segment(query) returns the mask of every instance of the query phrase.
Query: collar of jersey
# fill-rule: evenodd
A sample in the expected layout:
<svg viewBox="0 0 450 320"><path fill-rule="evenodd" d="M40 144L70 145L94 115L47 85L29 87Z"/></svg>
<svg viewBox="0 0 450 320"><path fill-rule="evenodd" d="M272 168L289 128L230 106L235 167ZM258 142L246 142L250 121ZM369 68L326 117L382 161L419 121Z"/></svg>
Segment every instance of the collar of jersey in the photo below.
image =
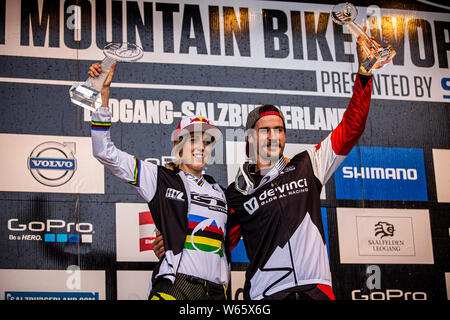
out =
<svg viewBox="0 0 450 320"><path fill-rule="evenodd" d="M183 170L182 170L187 178L195 182L195 183L201 187L204 185L204 179L202 175L200 178L199 178L192 174Z"/></svg>
<svg viewBox="0 0 450 320"><path fill-rule="evenodd" d="M255 187L255 179L251 176L249 168L251 163L248 161L243 162L240 167L236 176L235 183L235 188L240 192L246 195L249 195L253 193L257 190L277 177L282 170L286 167L287 163L285 157L281 156L277 162L267 174L265 174L259 184Z"/></svg>

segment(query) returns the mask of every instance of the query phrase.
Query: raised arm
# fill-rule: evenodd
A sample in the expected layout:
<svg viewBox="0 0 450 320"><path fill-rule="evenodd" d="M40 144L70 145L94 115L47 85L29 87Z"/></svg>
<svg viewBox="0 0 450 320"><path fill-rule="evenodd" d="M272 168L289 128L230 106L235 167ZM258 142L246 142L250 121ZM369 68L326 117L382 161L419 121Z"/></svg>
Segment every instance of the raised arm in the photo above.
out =
<svg viewBox="0 0 450 320"><path fill-rule="evenodd" d="M359 65L359 70L354 84L353 95L339 125L332 131L330 135L314 147L308 151L311 160L315 175L323 185L325 184L355 145L364 131L369 109L371 99L372 83L371 73L367 73L361 68L361 64L365 59L365 52L360 48L361 39L357 40L357 49Z"/></svg>
<svg viewBox="0 0 450 320"><path fill-rule="evenodd" d="M152 199L156 191L157 173L157 166L147 162L143 162L131 155L118 149L111 140L110 134L111 118L111 114L108 103L109 103L110 85L113 78L115 67L115 63L109 72L101 90L102 100L102 107L92 113L91 131L93 154L97 160L111 170L114 175L134 186L143 198L148 202ZM92 77L98 76L101 72L101 67L99 63L92 65L88 74Z"/></svg>

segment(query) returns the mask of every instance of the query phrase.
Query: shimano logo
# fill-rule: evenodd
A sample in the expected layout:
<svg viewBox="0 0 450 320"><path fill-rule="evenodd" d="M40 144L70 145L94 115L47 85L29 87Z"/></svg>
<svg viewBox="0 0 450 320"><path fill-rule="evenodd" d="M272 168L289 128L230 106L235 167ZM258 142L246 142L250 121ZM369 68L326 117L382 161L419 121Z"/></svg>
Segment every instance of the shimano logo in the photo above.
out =
<svg viewBox="0 0 450 320"><path fill-rule="evenodd" d="M252 197L252 198L244 203L244 207L245 209L250 215L254 213L259 207L259 205L257 199L254 197Z"/></svg>
<svg viewBox="0 0 450 320"><path fill-rule="evenodd" d="M172 188L168 188L166 191L165 197L171 199L179 201L184 201L183 197L184 195L184 193L178 190Z"/></svg>
<svg viewBox="0 0 450 320"><path fill-rule="evenodd" d="M343 178L352 179L356 179L360 178L363 179L386 180L392 179L393 180L418 180L418 175L417 170L413 168L391 168L369 167L351 167L347 166L342 168Z"/></svg>

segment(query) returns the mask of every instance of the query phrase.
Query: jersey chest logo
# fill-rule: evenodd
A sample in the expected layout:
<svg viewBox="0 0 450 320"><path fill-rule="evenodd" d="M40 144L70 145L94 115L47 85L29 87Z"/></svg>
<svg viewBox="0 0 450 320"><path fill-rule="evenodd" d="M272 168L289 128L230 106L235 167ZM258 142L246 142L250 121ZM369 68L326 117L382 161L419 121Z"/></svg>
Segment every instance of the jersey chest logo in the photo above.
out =
<svg viewBox="0 0 450 320"><path fill-rule="evenodd" d="M309 190L308 187L308 183L306 178L300 178L279 185L271 184L272 188L268 188L258 195L251 198L243 204L244 209L251 215L257 211L261 207L273 201L278 200L296 195L303 194L307 194Z"/></svg>
<svg viewBox="0 0 450 320"><path fill-rule="evenodd" d="M166 191L165 197L171 199L184 202L185 201L183 198L184 194L183 192L172 188L168 188Z"/></svg>
<svg viewBox="0 0 450 320"><path fill-rule="evenodd" d="M244 203L244 207L247 212L251 215L259 208L259 205L257 199L254 197L252 197L252 198Z"/></svg>

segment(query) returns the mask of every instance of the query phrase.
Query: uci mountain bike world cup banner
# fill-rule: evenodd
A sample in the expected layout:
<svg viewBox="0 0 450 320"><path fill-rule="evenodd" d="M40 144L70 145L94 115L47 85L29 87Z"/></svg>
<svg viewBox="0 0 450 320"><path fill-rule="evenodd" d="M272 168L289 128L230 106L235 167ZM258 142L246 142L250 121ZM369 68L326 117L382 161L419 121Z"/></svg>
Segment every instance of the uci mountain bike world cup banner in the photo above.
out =
<svg viewBox="0 0 450 320"><path fill-rule="evenodd" d="M345 28L332 22L330 15L331 5L261 1L230 2L224 1L166 1L162 2L93 0L75 1L33 0L29 1L1 0L0 8L0 52L2 63L9 60L11 67L1 72L0 81L30 82L66 85L76 80L77 75L70 68L76 60L103 60L102 48L110 41L130 41L141 45L144 50L144 58L128 67L132 77L118 77L114 82L114 86L128 88L200 89L210 91L222 91L350 97L357 68L356 40ZM357 25L368 25L368 31L379 43L390 43L397 53L390 65L374 74L373 99L382 99L444 102L450 98L450 78L448 73L449 23L445 14L380 8L374 5L367 7L358 7ZM48 58L61 59L59 72L42 74L40 64ZM10 56L29 56L27 63L35 65L36 74L25 73L18 68L21 60L11 61ZM158 74L160 63L188 65L171 74ZM225 72L224 66L234 66L226 71L228 76L217 79L217 72ZM195 80L189 77L183 72L195 72ZM287 81L293 74L298 81ZM269 71L273 76L264 79ZM143 80L143 74L152 74ZM252 79L259 78L257 85ZM273 81L274 75L279 81Z"/></svg>

